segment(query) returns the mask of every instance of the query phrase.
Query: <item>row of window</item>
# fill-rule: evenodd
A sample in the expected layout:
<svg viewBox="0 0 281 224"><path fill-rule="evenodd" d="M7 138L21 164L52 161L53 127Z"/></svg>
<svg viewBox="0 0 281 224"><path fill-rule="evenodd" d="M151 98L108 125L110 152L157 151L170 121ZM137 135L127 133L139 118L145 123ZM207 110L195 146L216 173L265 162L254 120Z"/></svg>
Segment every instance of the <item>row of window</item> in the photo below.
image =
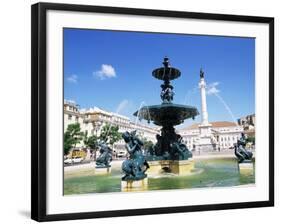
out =
<svg viewBox="0 0 281 224"><path fill-rule="evenodd" d="M75 115L77 116L74 116L70 114L68 114L68 120L72 120L72 117L75 117L75 121L78 122L79 118L79 116Z"/></svg>
<svg viewBox="0 0 281 224"><path fill-rule="evenodd" d="M229 136L221 136L218 140L221 142L231 142L229 141L236 142L239 138L239 136L231 136L233 137ZM197 138L192 138L190 139L186 139L186 144L193 143L193 141L196 141L200 139Z"/></svg>
<svg viewBox="0 0 281 224"><path fill-rule="evenodd" d="M226 148L233 147L233 143L228 142L226 143L222 143L218 144L220 148ZM189 149L194 148L195 145L193 143L189 143L185 142L185 143Z"/></svg>
<svg viewBox="0 0 281 224"><path fill-rule="evenodd" d="M65 106L66 110L71 111L78 112L78 111L77 107L71 106Z"/></svg>
<svg viewBox="0 0 281 224"><path fill-rule="evenodd" d="M227 136L223 137L221 135L220 139L220 143L221 142L231 141L231 138L234 143L236 141L240 138L237 136L232 136L232 139L230 136L226 137Z"/></svg>

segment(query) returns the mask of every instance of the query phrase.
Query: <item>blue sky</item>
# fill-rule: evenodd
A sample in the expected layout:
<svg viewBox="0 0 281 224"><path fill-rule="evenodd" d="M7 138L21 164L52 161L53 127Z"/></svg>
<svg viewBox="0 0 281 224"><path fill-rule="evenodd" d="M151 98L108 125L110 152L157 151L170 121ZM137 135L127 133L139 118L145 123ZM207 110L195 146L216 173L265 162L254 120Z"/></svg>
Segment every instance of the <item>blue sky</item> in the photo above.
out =
<svg viewBox="0 0 281 224"><path fill-rule="evenodd" d="M153 69L162 66L163 57L168 55L172 66L181 70L181 77L173 81L175 94L173 103L185 104L196 106L200 112L201 107L200 100L200 93L198 87L200 67L205 71L205 80L209 86L207 98L209 121L233 121L232 117L222 100L228 105L235 119L245 115L255 113L255 39L247 38L189 35L148 33L74 29L64 29L64 99L73 100L83 108L96 106L109 111L117 112L133 119L132 115L141 105L161 104L160 93L161 81L152 77L151 73ZM195 120L200 122L200 114Z"/></svg>

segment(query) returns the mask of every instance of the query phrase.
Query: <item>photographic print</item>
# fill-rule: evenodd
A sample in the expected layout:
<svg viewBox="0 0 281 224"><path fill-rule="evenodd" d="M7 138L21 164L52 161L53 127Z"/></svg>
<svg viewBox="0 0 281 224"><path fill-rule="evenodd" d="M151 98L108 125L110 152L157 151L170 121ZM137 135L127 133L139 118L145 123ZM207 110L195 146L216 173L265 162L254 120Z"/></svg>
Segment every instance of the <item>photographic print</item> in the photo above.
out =
<svg viewBox="0 0 281 224"><path fill-rule="evenodd" d="M63 28L64 111L64 195L150 191L202 188L233 187L253 187L255 183L255 38L222 36L178 34Z"/></svg>
<svg viewBox="0 0 281 224"><path fill-rule="evenodd" d="M160 10L46 3L39 3L32 6L32 150L31 217L38 221L46 221L184 212L274 206L274 18Z"/></svg>

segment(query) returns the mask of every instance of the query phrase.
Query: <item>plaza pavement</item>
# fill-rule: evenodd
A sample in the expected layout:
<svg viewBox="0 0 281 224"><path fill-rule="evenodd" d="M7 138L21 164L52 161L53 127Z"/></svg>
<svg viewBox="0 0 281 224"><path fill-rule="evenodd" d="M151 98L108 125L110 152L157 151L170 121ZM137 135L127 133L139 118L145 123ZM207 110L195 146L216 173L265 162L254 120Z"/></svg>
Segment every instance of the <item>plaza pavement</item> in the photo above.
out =
<svg viewBox="0 0 281 224"><path fill-rule="evenodd" d="M194 160L201 159L206 159L225 158L235 158L235 156L232 150L228 150L224 152L220 152L204 153L198 154L200 153L193 153L193 158ZM65 166L64 169L65 172L69 172L77 170L81 170L86 169L84 170L90 169L95 167L95 161L90 161L90 162L72 165L70 166ZM114 160L111 162L111 166L114 167L121 167L122 163L125 159L124 157L124 159L120 159ZM254 156L252 157L255 157L255 152L253 152Z"/></svg>

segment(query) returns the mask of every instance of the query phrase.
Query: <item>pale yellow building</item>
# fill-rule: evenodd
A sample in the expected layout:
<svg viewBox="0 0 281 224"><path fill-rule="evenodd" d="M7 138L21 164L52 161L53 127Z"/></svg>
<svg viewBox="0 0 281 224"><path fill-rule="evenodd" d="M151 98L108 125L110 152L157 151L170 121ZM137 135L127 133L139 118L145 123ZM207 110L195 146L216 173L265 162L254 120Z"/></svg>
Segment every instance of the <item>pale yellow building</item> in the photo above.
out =
<svg viewBox="0 0 281 224"><path fill-rule="evenodd" d="M106 111L96 107L85 110L79 110L79 106L73 102L65 101L64 104L64 130L66 131L68 125L78 122L80 125L82 132L86 132L90 135L95 135L99 136L101 132L103 126L107 124L117 126L119 127L119 131L122 133L126 131L131 131L136 130L139 136L155 143L157 142L155 136L160 133L159 128L156 128L142 124L138 122L132 122L128 117L115 113ZM114 144L114 150L125 150L125 144L122 139ZM82 143L79 145L82 146Z"/></svg>

